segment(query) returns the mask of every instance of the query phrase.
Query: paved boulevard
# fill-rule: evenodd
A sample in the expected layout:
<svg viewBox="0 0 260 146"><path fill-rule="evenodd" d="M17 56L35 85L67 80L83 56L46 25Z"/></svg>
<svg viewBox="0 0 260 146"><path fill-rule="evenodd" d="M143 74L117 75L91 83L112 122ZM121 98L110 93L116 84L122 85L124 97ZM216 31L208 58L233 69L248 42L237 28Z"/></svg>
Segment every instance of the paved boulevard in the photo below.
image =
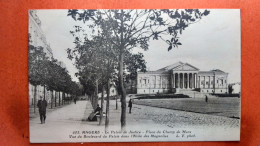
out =
<svg viewBox="0 0 260 146"><path fill-rule="evenodd" d="M197 138L202 137L210 137L210 132L215 133L214 137L211 137L212 140L220 138L222 139L229 138L230 134L234 136L233 139L236 139L239 135L239 120L235 119L217 116L187 112L153 107L144 106L140 105L133 105L132 114L127 113L127 130L139 130L143 131L157 129L177 130L179 127L193 131L196 130ZM87 131L91 130L95 131L97 130L101 131L101 134L104 134L104 122L100 127L97 122L89 122L85 120L91 112L92 108L89 101L78 101L76 105L73 103L51 112L47 114L46 124L40 124L39 118L30 119L30 142L76 142L87 141L89 140L75 139L68 138L74 131ZM115 111L115 102L116 101L112 100L110 110L110 125L109 130L120 130L120 104L118 104L119 109ZM101 141L94 139L90 141ZM167 141L174 139L163 139ZM217 132L221 133L217 137ZM104 141L113 140L114 139L108 139ZM179 138L174 140L180 140ZM195 140L200 140L198 139L192 139ZM205 131L206 128L208 132Z"/></svg>

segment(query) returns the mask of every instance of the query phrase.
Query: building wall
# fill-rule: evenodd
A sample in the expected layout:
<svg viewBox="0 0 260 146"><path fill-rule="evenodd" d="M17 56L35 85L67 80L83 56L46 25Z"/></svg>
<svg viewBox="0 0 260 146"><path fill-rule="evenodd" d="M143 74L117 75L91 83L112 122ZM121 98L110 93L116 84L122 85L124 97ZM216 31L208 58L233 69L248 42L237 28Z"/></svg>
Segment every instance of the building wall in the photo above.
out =
<svg viewBox="0 0 260 146"><path fill-rule="evenodd" d="M51 60L53 57L52 51L49 44L47 43L45 35L42 30L41 27L41 22L37 15L37 11L35 10L30 10L29 13L29 32L31 36L31 40L32 40L31 44L36 47L40 46L43 47L43 51L45 52L47 57ZM29 104L32 105L34 104L34 91L35 87L29 83ZM37 85L36 96L36 104L39 99L39 97L44 95L44 87L39 85L38 87ZM51 103L51 91L49 91L46 89L45 88L45 93L46 101L49 103ZM56 96L57 104L58 102L58 91L56 94L56 91L53 91L53 101L55 98L55 94ZM65 68L65 64L62 62L58 62L58 65ZM63 96L62 91L60 96L62 100L63 97L61 96Z"/></svg>
<svg viewBox="0 0 260 146"><path fill-rule="evenodd" d="M201 90L201 92L206 93L224 93L228 93L228 83L227 78L228 74L226 73L217 73L213 74L212 72L202 72L204 73L199 73L198 76L199 77L198 80L199 80L198 83ZM215 84L215 88L214 86Z"/></svg>
<svg viewBox="0 0 260 146"><path fill-rule="evenodd" d="M162 73L138 73L137 78L137 94L152 94L163 93L167 93L169 92L171 88L170 83L170 74Z"/></svg>
<svg viewBox="0 0 260 146"><path fill-rule="evenodd" d="M43 47L44 51L45 52L47 57L50 59L53 57L52 51L49 44L47 43L45 35L42 30L41 27L41 22L37 15L37 11L35 10L30 10L29 13L29 32L31 36L32 44L33 45L36 47L40 46Z"/></svg>
<svg viewBox="0 0 260 146"><path fill-rule="evenodd" d="M171 72L166 72L160 73L155 71L155 72L138 73L137 76L137 94L150 94L165 93L174 92L173 89L174 87L171 82L174 80L172 74L171 76ZM228 82L227 80L228 74L223 72L206 71L202 72L194 71L176 71L173 73L190 73L197 74L197 80L195 81L197 85L197 88L200 88L200 92L205 93L218 93L223 94L228 93Z"/></svg>

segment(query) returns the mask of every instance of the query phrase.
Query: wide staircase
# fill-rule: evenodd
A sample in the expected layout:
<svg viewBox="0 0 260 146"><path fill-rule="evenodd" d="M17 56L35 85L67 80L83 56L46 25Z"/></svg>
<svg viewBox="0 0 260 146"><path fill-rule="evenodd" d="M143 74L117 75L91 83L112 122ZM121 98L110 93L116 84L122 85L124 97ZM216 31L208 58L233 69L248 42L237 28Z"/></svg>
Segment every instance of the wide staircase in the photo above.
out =
<svg viewBox="0 0 260 146"><path fill-rule="evenodd" d="M209 93L204 93L196 91L192 89L177 89L175 94L181 94L189 96L191 98L205 98L205 96L206 94L208 98L216 98L216 96L208 94Z"/></svg>

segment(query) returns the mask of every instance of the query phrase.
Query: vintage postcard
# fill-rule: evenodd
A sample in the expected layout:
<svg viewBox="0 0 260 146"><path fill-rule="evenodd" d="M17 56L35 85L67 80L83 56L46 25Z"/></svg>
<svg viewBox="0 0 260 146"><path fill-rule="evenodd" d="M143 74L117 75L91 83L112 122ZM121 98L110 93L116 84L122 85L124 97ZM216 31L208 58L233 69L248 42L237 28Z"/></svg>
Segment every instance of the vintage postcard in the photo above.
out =
<svg viewBox="0 0 260 146"><path fill-rule="evenodd" d="M29 111L30 143L93 142L118 142L185 141L240 141L241 99L241 51L240 10L236 9L105 9L65 9L63 10L29 10L28 14L29 24Z"/></svg>

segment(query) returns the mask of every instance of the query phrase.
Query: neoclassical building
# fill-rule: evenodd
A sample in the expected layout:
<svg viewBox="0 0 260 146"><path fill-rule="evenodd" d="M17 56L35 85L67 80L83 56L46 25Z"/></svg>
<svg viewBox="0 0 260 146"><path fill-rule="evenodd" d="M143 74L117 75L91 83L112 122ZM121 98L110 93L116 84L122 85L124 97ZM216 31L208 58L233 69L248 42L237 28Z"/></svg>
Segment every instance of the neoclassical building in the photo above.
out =
<svg viewBox="0 0 260 146"><path fill-rule="evenodd" d="M168 93L177 93L181 91L191 91L193 90L205 93L223 93L223 94L228 92L228 83L227 81L228 73L222 71L218 69L209 71L201 71L197 68L188 63L177 62L177 63L170 65L155 71L139 72L137 74L137 94L145 94Z"/></svg>

